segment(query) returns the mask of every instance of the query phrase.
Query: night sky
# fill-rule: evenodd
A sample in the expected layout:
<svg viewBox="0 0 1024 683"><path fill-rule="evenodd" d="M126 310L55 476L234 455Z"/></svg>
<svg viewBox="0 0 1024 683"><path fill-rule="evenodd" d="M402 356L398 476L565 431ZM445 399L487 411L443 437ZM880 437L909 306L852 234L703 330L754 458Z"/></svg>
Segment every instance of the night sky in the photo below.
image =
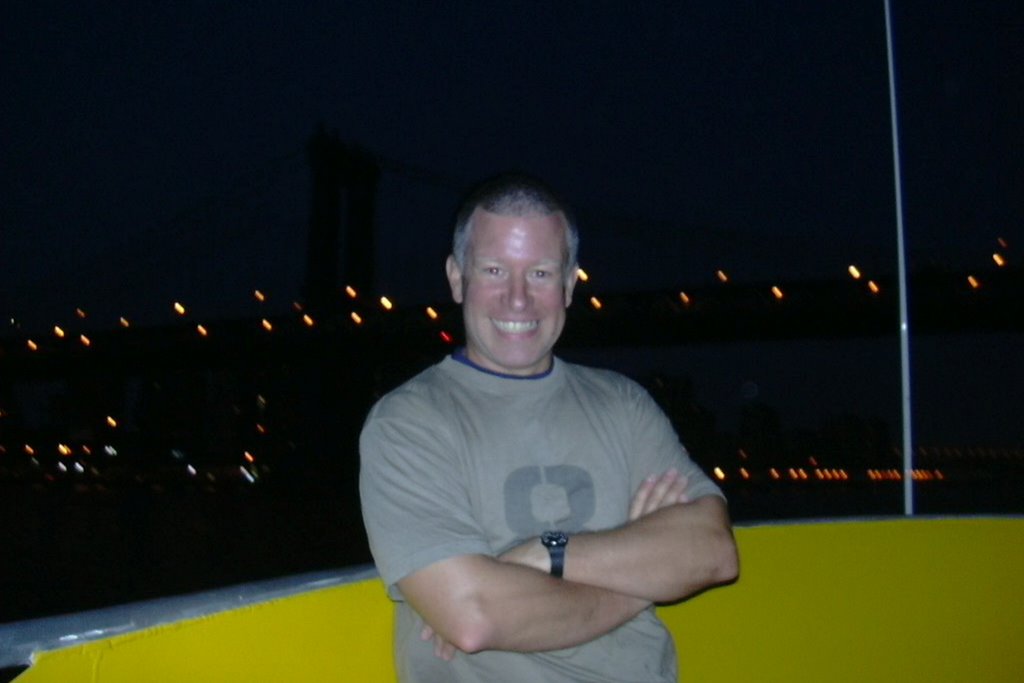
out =
<svg viewBox="0 0 1024 683"><path fill-rule="evenodd" d="M457 196L474 180L500 170L519 167L546 177L578 206L583 232L581 260L598 292L707 285L721 267L741 281L843 276L849 262L875 274L895 272L896 248L884 9L883 2L700 3L452 3L440 9L417 3L238 3L7 3L0 13L1 121L0 311L30 327L68 320L80 306L103 328L123 314L141 322L163 322L176 299L209 316L252 314L252 289L259 286L281 310L300 295L310 198L304 145L318 123L376 155L384 167L377 209L377 289L404 304L446 299L441 267ZM908 244L912 262L987 268L998 236L1019 249L1024 174L1022 8L1016 2L894 2L895 23Z"/></svg>

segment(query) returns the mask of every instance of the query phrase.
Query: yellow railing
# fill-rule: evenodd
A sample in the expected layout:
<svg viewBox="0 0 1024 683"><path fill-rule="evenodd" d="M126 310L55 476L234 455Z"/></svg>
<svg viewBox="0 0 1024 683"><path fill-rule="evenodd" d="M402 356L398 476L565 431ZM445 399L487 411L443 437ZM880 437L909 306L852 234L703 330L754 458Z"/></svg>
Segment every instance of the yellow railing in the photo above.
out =
<svg viewBox="0 0 1024 683"><path fill-rule="evenodd" d="M833 522L737 528L742 564L740 581L659 611L675 634L680 657L681 680L706 682L973 681L1018 683L1024 671L1024 518L978 518ZM101 683L152 681L394 681L390 642L392 610L379 579L369 578L70 646L36 653L33 665L15 679L19 683L86 681Z"/></svg>

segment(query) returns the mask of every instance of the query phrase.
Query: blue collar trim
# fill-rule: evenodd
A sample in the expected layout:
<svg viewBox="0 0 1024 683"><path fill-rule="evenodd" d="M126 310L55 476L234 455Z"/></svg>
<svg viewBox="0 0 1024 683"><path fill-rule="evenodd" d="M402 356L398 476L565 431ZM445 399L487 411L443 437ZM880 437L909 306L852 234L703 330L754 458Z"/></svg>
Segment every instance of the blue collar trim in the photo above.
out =
<svg viewBox="0 0 1024 683"><path fill-rule="evenodd" d="M469 359L465 352L465 346L453 352L451 356L454 360L464 364L474 369L489 375L506 379L523 380L535 380L542 379L549 376L552 372L554 367L554 358L549 369L541 373L526 376L514 375L505 373L497 372L481 366Z"/></svg>

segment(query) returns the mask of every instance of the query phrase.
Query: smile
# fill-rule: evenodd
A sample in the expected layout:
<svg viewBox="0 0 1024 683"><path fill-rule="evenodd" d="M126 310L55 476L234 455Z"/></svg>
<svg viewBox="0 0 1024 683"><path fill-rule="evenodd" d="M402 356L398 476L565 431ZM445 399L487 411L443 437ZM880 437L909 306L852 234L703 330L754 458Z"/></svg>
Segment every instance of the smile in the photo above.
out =
<svg viewBox="0 0 1024 683"><path fill-rule="evenodd" d="M503 321L491 319L493 324L497 327L499 331L512 334L524 333L536 329L539 325L539 321L535 320L531 321Z"/></svg>

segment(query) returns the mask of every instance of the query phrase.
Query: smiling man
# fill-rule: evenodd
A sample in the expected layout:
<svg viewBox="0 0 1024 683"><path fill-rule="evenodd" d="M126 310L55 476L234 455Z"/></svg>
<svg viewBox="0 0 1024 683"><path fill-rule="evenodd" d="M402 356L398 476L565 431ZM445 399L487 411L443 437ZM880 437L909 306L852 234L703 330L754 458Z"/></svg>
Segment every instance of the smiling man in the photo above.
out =
<svg viewBox="0 0 1024 683"><path fill-rule="evenodd" d="M641 387L619 374L565 363L553 355L576 282L577 229L563 203L540 180L511 173L485 182L469 195L459 213L446 271L454 300L462 306L467 346L382 398L369 414L361 439L361 493L364 517L375 561L397 607L395 634L396 666L402 681L677 681L677 664L672 639L654 614L653 604L681 599L736 577L738 562L725 503L718 489L689 458L665 416Z"/></svg>

